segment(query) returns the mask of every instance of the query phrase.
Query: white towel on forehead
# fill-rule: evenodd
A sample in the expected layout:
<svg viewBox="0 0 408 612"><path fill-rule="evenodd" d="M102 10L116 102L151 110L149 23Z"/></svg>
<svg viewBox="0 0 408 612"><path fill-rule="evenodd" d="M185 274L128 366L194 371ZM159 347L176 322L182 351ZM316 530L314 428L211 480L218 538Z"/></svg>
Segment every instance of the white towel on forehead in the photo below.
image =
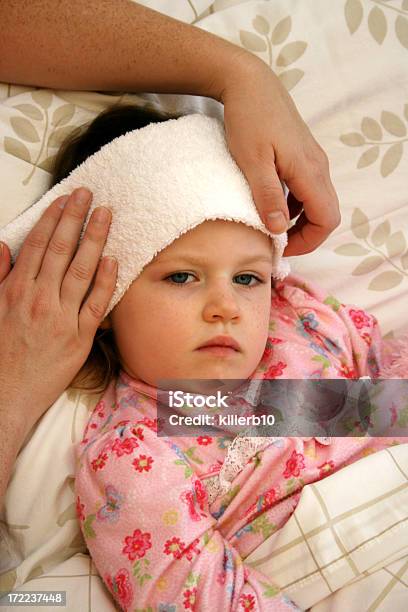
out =
<svg viewBox="0 0 408 612"><path fill-rule="evenodd" d="M218 120L198 113L149 125L116 138L87 159L66 178L52 188L36 203L13 221L0 230L0 239L8 244L14 262L24 240L44 211L56 198L84 185L93 192L93 200L80 237L81 241L93 208L103 205L112 210L112 221L102 256L115 256L119 263L116 287L105 314L109 313L143 269L158 253L187 231L207 220L223 219L243 223L271 237L273 254L273 278L283 279L289 272L288 262L281 258L287 242L287 234L272 235L262 221L255 206L250 188L243 174L233 159L227 147L223 124Z"/></svg>

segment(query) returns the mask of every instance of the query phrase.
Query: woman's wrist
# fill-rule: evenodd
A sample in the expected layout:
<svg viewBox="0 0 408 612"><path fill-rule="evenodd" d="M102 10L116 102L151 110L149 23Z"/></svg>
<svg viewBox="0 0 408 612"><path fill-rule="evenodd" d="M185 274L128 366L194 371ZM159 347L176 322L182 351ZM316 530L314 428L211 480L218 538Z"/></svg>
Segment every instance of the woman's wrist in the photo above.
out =
<svg viewBox="0 0 408 612"><path fill-rule="evenodd" d="M1 427L9 431L13 431L15 439L19 445L18 448L21 447L26 437L34 425L46 409L41 406L41 402L37 401L34 396L33 390L31 390L31 398L28 391L24 389L18 390L12 388L5 383L0 384L0 419Z"/></svg>
<svg viewBox="0 0 408 612"><path fill-rule="evenodd" d="M247 89L250 80L254 78L259 78L256 75L268 68L264 62L256 56L244 49L231 44L231 48L225 49L225 55L221 57L221 63L218 67L218 73L214 78L213 88L215 94L211 96L224 104L230 94L237 96L241 92Z"/></svg>
<svg viewBox="0 0 408 612"><path fill-rule="evenodd" d="M253 105L256 105L256 98L260 83L269 82L275 78L277 93L280 89L284 89L278 78L269 66L262 60L256 56L242 48L236 47L236 53L232 52L229 58L227 58L228 65L220 79L221 85L218 85L219 92L219 101L225 104L229 98L238 99L251 95Z"/></svg>
<svg viewBox="0 0 408 612"><path fill-rule="evenodd" d="M0 420L3 431L13 431L16 444L19 449L22 445L26 436L34 424L30 418L21 407L14 402L9 402L6 406L6 404L0 406Z"/></svg>
<svg viewBox="0 0 408 612"><path fill-rule="evenodd" d="M18 454L30 429L20 416L18 410L14 412L14 405L8 408L5 406L0 406L0 420L1 424L0 431L0 455L1 459L0 464L0 508L2 505L2 501L6 491L14 466L15 461Z"/></svg>

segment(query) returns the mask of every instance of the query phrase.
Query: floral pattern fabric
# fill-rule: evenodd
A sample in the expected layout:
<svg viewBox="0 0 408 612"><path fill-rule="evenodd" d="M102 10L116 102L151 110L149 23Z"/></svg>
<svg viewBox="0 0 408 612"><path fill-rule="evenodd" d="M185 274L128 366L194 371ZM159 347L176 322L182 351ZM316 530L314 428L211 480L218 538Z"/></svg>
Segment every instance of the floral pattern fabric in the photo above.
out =
<svg viewBox="0 0 408 612"><path fill-rule="evenodd" d="M77 512L85 539L96 566L109 589L124 611L157 609L161 611L202 610L293 610L298 608L273 583L270 578L245 564L245 558L262 542L285 524L299 501L302 488L371 453L408 440L404 438L272 438L250 458L234 478L228 491L210 501L205 482L219 474L233 438L207 436L166 438L157 436L156 389L121 372L119 377L112 381L91 415L81 443L77 448L78 465L76 479ZM261 361L252 378L353 378L363 376L376 377L382 365L383 345L375 318L357 307L344 305L310 284L292 275L273 289L268 343Z"/></svg>

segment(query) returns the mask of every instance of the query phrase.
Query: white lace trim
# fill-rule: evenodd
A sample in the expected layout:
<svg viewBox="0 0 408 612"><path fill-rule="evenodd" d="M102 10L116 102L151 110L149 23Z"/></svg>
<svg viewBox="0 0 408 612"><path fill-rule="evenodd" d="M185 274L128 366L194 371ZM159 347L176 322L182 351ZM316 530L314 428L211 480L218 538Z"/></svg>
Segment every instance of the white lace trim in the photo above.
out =
<svg viewBox="0 0 408 612"><path fill-rule="evenodd" d="M258 437L236 436L228 448L226 456L219 473L204 480L203 483L206 488L208 496L208 503L211 505L219 496L223 496L231 489L232 483L235 478L242 470L256 453L270 445L280 438L274 437ZM321 445L331 445L331 437L314 437ZM301 438L305 441L311 440L312 438Z"/></svg>
<svg viewBox="0 0 408 612"><path fill-rule="evenodd" d="M222 496L230 490L233 481L237 474L239 474L252 457L266 446L272 443L275 438L271 437L258 437L236 436L228 448L226 456L219 473L204 480L204 484L207 491L209 504L213 503L217 497Z"/></svg>
<svg viewBox="0 0 408 612"><path fill-rule="evenodd" d="M256 437L236 436L228 449L226 457L218 475L221 495L225 493L231 488L232 482L238 473L240 473L245 466L249 461L258 451L263 449L267 445L271 444L275 438L269 437Z"/></svg>
<svg viewBox="0 0 408 612"><path fill-rule="evenodd" d="M210 506L217 498L219 494L219 478L217 473L216 475L209 477L202 481L206 489L208 497L208 502Z"/></svg>

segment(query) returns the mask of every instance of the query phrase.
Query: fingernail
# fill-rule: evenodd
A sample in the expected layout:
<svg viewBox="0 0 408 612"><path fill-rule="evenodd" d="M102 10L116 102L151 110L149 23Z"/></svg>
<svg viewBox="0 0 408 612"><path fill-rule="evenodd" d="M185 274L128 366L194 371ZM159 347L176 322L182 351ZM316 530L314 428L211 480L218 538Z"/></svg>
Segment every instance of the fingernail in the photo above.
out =
<svg viewBox="0 0 408 612"><path fill-rule="evenodd" d="M115 258L111 257L106 257L104 260L104 267L107 272L109 272L109 273L114 271L116 267L117 261Z"/></svg>
<svg viewBox="0 0 408 612"><path fill-rule="evenodd" d="M110 214L109 210L105 207L98 207L93 214L93 219L98 222L100 223L104 223L105 222L109 219L110 215Z"/></svg>
<svg viewBox="0 0 408 612"><path fill-rule="evenodd" d="M64 209L64 206L65 208L67 201L68 203L69 196L65 196L61 198L60 199L58 204L59 208Z"/></svg>
<svg viewBox="0 0 408 612"><path fill-rule="evenodd" d="M280 226L284 225L285 226L281 228L281 231L283 231L288 228L286 227L288 226L286 218L284 214L280 211L274 211L267 214L268 219L273 226L279 225Z"/></svg>
<svg viewBox="0 0 408 612"><path fill-rule="evenodd" d="M83 188L80 188L76 190L75 195L75 202L79 204L80 205L84 205L88 203L90 199L90 194L88 190Z"/></svg>

